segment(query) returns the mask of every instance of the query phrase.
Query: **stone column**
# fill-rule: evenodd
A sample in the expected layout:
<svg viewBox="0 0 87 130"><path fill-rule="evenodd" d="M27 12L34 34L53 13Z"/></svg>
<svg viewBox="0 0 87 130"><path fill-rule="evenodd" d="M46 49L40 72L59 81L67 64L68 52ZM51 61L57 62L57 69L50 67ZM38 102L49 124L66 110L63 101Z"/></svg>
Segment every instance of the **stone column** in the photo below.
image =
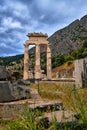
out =
<svg viewBox="0 0 87 130"><path fill-rule="evenodd" d="M51 79L51 51L49 43L47 46L47 78L50 79Z"/></svg>
<svg viewBox="0 0 87 130"><path fill-rule="evenodd" d="M25 43L24 45L24 75L23 79L25 80L29 79L29 60L28 47Z"/></svg>
<svg viewBox="0 0 87 130"><path fill-rule="evenodd" d="M35 69L35 79L40 79L41 77L41 73L40 60L40 45L36 44L36 56Z"/></svg>

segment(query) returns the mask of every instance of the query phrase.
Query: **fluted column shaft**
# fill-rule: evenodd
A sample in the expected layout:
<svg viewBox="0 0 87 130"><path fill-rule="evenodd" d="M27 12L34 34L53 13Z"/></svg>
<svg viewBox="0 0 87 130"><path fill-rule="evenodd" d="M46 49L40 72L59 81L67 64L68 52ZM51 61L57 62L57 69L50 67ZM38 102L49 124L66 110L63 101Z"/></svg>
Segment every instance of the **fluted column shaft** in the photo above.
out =
<svg viewBox="0 0 87 130"><path fill-rule="evenodd" d="M29 58L28 47L25 43L24 45L24 75L23 79L25 80L29 79Z"/></svg>
<svg viewBox="0 0 87 130"><path fill-rule="evenodd" d="M50 79L51 79L51 51L49 43L47 46L47 78Z"/></svg>
<svg viewBox="0 0 87 130"><path fill-rule="evenodd" d="M35 69L35 79L40 79L41 77L41 73L40 60L40 45L36 44L36 56Z"/></svg>

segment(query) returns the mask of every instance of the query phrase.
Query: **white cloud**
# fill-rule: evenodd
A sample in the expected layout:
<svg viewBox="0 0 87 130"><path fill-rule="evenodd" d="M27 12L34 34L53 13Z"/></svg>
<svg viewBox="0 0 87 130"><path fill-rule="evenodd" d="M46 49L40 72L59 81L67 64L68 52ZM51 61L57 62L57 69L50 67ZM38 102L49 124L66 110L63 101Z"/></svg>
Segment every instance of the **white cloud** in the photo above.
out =
<svg viewBox="0 0 87 130"><path fill-rule="evenodd" d="M12 9L13 14L19 17L23 18L28 17L30 17L29 10L27 6L26 5L21 3L22 2L15 1L15 3L11 1L9 2L7 1L8 8Z"/></svg>
<svg viewBox="0 0 87 130"><path fill-rule="evenodd" d="M40 21L41 20L45 18L45 15L43 13L40 17Z"/></svg>
<svg viewBox="0 0 87 130"><path fill-rule="evenodd" d="M47 9L49 5L50 8L51 2L50 0L36 0L36 4L37 4L39 8L46 9Z"/></svg>
<svg viewBox="0 0 87 130"><path fill-rule="evenodd" d="M6 28L4 27L0 27L0 33L4 33L6 30Z"/></svg>
<svg viewBox="0 0 87 130"><path fill-rule="evenodd" d="M7 6L6 5L2 6L0 4L0 11L2 11L2 12L7 10Z"/></svg>
<svg viewBox="0 0 87 130"><path fill-rule="evenodd" d="M49 36L53 34L56 31L64 27L69 24L73 21L77 19L77 18L81 18L83 16L87 13L87 1L79 0L39 0L6 0L6 3L0 5L0 24L1 24L0 28L1 38L0 36L1 43L0 41L0 46L3 46L3 48L7 47L6 50L11 50L10 49L10 45L15 52L15 50L15 48L17 48L15 54L16 52L18 53L23 52L23 44L27 39L26 34L29 32L39 32L48 33ZM7 38L6 40L3 40L4 38L5 35ZM14 52L10 52L9 55L10 54L14 53ZM4 54L6 52L3 52L3 56ZM10 51L7 51L8 54L8 52ZM3 35L4 33L4 37ZM2 42L4 41L4 43ZM7 46L8 44L8 48ZM3 0L2 1L3 3ZM10 33L7 33L8 32Z"/></svg>
<svg viewBox="0 0 87 130"><path fill-rule="evenodd" d="M4 43L0 43L0 47L6 47L6 44Z"/></svg>
<svg viewBox="0 0 87 130"><path fill-rule="evenodd" d="M20 22L18 21L13 20L11 17L7 17L9 18L4 18L2 22L4 27L9 28L22 28L22 26Z"/></svg>

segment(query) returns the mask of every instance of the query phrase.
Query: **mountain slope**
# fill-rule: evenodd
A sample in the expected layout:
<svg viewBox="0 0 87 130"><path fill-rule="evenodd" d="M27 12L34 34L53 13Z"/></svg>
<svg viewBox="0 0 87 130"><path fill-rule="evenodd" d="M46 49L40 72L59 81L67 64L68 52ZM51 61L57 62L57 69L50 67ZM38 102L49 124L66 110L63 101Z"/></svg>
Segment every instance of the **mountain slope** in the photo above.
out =
<svg viewBox="0 0 87 130"><path fill-rule="evenodd" d="M87 39L87 15L86 15L79 20L78 19L76 20L66 27L58 31L57 31L50 37L48 39L51 44L52 51L52 55L61 54L66 54L72 51L73 50L75 50L79 48L83 45L84 41L86 41Z"/></svg>

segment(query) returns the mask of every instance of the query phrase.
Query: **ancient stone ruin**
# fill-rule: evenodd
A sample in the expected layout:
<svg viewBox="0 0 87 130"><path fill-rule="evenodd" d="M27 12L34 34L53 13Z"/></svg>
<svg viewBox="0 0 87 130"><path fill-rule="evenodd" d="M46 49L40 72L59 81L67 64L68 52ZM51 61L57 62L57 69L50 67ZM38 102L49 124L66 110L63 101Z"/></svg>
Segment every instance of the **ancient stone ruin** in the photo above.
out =
<svg viewBox="0 0 87 130"><path fill-rule="evenodd" d="M6 80L7 76L7 74L5 66L0 66L0 81Z"/></svg>
<svg viewBox="0 0 87 130"><path fill-rule="evenodd" d="M36 53L35 72L35 79L42 79L41 73L40 56L40 45L45 45L47 49L47 79L51 79L51 54L50 45L48 41L47 40L47 34L37 33L30 33L28 34L29 40L26 41L24 45L25 49L24 54L24 80L18 80L18 73L16 70L15 72L11 74L10 72L6 70L5 66L0 67L0 113L0 117L3 117L3 119L12 119L17 118L18 115L25 110L25 106L27 105L28 109L29 109L33 112L39 110L37 111L44 112L44 118L45 119L47 119L45 124L46 124L48 125L47 128L49 127L49 124L51 124L53 120L53 117L56 117L58 128L59 128L61 120L64 125L65 125L66 121L67 123L71 123L70 125L72 126L72 117L74 117L73 120L74 122L77 121L74 116L77 113L74 113L71 111L64 110L64 106L63 106L62 102L58 101L52 101L46 100L41 98L38 91L31 89L31 92L29 86L28 87L26 86L30 83L28 79L30 78L29 65L29 51L28 49L29 45L35 45L36 47ZM74 70L75 82L78 87L79 86L83 87L87 86L87 58L79 60L77 60L75 62L75 72ZM64 77L68 78L68 81L70 80L71 83L71 79L69 78L72 74L70 69L67 70L69 71L63 70L65 71L61 72L64 78L66 78ZM12 79L15 79L11 77L14 76L16 80L12 81ZM38 116L38 119L43 119L43 117L40 116L40 118ZM21 99L28 99L26 100L17 101ZM63 119L63 115L64 117L66 119ZM50 122L47 124L47 121ZM62 82L64 82L64 79L63 80ZM56 81L57 80L53 81L56 82ZM15 101L17 102L12 102ZM49 109L49 114L48 112ZM9 82L8 80L9 78ZM30 97L30 101L29 99Z"/></svg>
<svg viewBox="0 0 87 130"><path fill-rule="evenodd" d="M75 82L77 87L87 87L87 58L83 58L85 59L75 60L74 65L75 63L75 69L74 73L75 77Z"/></svg>
<svg viewBox="0 0 87 130"><path fill-rule="evenodd" d="M70 66L66 68L67 67L63 68L65 67L61 68L59 68L59 70L54 69L53 74L57 73L56 74L56 81L57 79L59 83L59 80L61 83L62 81L62 83L67 81L69 85L69 82L73 82L74 83L76 87L81 87L82 88L87 87L87 58L82 58L84 59L79 59L75 60L73 65L72 65L70 69Z"/></svg>
<svg viewBox="0 0 87 130"><path fill-rule="evenodd" d="M11 70L6 70L6 67L4 66L0 66L0 102L7 102L14 101L22 99L30 98L30 89L31 88L27 87L27 83L29 86L29 84L27 81L25 84L25 81L16 79L18 78L18 74L16 71L16 73L10 71ZM15 74L16 74L17 74L16 76Z"/></svg>
<svg viewBox="0 0 87 130"><path fill-rule="evenodd" d="M51 51L49 42L47 40L47 36L48 38L47 34L39 33L28 33L29 40L26 41L24 45L24 75L23 79L26 80L30 78L31 78L29 72L29 50L28 49L29 45L35 45L36 47L36 56L35 69L35 73L34 71L35 75L35 79L42 79L41 72L40 57L40 47L41 45L45 45L47 48L47 79L51 79Z"/></svg>

